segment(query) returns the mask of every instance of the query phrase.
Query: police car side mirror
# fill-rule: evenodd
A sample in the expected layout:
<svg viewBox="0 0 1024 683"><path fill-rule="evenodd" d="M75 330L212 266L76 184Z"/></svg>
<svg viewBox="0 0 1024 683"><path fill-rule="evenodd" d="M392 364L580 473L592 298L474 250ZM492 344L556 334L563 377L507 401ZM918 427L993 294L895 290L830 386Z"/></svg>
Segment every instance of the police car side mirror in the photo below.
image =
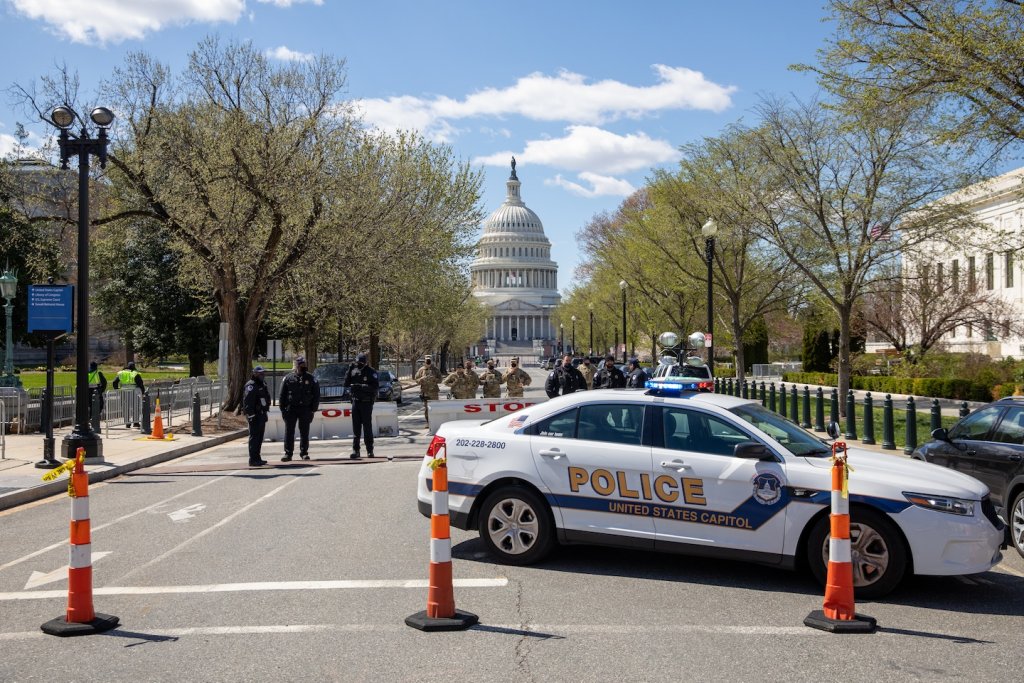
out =
<svg viewBox="0 0 1024 683"><path fill-rule="evenodd" d="M830 438L835 439L839 437L841 432L840 425L836 422L830 422L827 426L826 431Z"/></svg>
<svg viewBox="0 0 1024 683"><path fill-rule="evenodd" d="M769 460L773 459L771 452L762 444L752 441L745 441L735 445L734 450L734 457L746 459L759 460Z"/></svg>

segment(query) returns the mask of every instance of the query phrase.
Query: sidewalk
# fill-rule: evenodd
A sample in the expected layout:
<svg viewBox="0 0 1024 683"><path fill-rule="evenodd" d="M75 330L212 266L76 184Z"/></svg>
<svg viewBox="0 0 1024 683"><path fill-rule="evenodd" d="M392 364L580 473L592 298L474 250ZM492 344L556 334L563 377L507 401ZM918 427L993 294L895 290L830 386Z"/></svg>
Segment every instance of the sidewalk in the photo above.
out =
<svg viewBox="0 0 1024 683"><path fill-rule="evenodd" d="M111 428L108 436L103 433L103 462L88 465L90 483L100 481L132 471L186 455L242 437L248 432L233 427L225 415L225 429L218 433L208 432L210 436L194 437L182 428L185 433L174 433L174 439L169 441L146 440L137 429ZM41 477L49 470L36 468L33 464L43 459L43 433L25 435L9 434L4 437L6 458L0 459L0 511L5 509L67 491L67 477L61 477L52 482L44 482ZM64 435L72 431L70 427L54 430L55 452L60 463L60 445Z"/></svg>

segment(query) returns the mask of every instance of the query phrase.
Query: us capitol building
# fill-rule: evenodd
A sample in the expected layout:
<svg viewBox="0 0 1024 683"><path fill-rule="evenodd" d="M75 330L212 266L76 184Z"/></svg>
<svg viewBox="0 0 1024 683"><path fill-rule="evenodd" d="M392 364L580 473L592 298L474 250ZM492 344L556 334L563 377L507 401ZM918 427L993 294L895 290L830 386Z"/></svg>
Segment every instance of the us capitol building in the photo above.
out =
<svg viewBox="0 0 1024 683"><path fill-rule="evenodd" d="M505 201L485 222L482 236L477 245L477 255L470 267L474 294L480 302L491 309L492 314L487 323L485 336L494 353L507 354L527 353L551 344L557 337L549 312L561 302L557 287L558 266L550 258L550 243L545 234L541 220L522 200L520 193L521 183L516 174L516 162L513 156Z"/></svg>

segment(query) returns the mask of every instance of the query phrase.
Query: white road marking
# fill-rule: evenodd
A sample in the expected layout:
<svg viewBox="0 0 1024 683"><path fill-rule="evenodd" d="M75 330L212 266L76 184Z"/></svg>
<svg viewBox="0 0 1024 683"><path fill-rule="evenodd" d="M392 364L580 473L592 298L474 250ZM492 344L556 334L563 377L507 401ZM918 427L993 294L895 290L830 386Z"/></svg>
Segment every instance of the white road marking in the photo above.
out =
<svg viewBox="0 0 1024 683"><path fill-rule="evenodd" d="M178 551L228 523L253 507L275 495L285 488L300 480L309 473L303 473L251 502L218 522L144 564L123 575L119 580L123 580L142 571L147 568L152 566Z"/></svg>
<svg viewBox="0 0 1024 683"><path fill-rule="evenodd" d="M197 503L186 507L166 514L173 522L184 522L196 516L196 513L200 512L206 509L206 504Z"/></svg>
<svg viewBox="0 0 1024 683"><path fill-rule="evenodd" d="M116 519L91 528L93 533L163 505L173 500L181 497L239 473L244 470L236 470L223 476L212 479L192 488L158 502L122 516ZM50 551L68 545L68 541L66 540L51 545L1 565L0 570L11 567Z"/></svg>
<svg viewBox="0 0 1024 683"><path fill-rule="evenodd" d="M69 567L66 565L55 570L45 573L37 571L33 571L30 577L24 586L24 590L28 590L49 583L67 578ZM112 554L112 551L103 551L91 553L91 562L93 564L107 556Z"/></svg>
<svg viewBox="0 0 1024 683"><path fill-rule="evenodd" d="M415 580L340 580L261 582L198 585L164 586L114 586L94 588L93 595L112 595L189 594L237 592L307 590L366 589L389 589L428 588L429 580L417 579ZM67 590L50 590L9 593L0 593L0 601L66 598ZM478 588L503 587L508 584L508 579L503 577L496 578L481 578L453 579L453 585L457 588Z"/></svg>
<svg viewBox="0 0 1024 683"><path fill-rule="evenodd" d="M1004 563L1001 563L995 568L999 571L1007 573L1016 576L1020 577L1024 577L1024 572L1015 569Z"/></svg>

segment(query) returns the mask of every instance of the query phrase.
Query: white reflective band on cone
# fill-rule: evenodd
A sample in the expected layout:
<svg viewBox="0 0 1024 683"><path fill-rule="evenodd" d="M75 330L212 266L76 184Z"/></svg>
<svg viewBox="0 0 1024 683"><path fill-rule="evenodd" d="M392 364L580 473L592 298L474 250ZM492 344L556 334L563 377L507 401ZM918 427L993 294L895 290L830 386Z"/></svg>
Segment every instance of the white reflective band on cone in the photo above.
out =
<svg viewBox="0 0 1024 683"><path fill-rule="evenodd" d="M829 550L829 558L831 562L844 563L849 563L852 561L851 554L851 544L849 539L830 539Z"/></svg>
<svg viewBox="0 0 1024 683"><path fill-rule="evenodd" d="M433 563L442 563L451 561L451 543L450 539L431 539L430 546L430 561Z"/></svg>
<svg viewBox="0 0 1024 683"><path fill-rule="evenodd" d="M80 521L89 519L89 501L88 497L77 497L72 499L72 521Z"/></svg>
<svg viewBox="0 0 1024 683"><path fill-rule="evenodd" d="M70 545L69 568L83 568L91 566L91 544L85 544L81 545Z"/></svg>
<svg viewBox="0 0 1024 683"><path fill-rule="evenodd" d="M831 512L834 514L849 514L849 497L843 497L841 491L832 491L831 496Z"/></svg>
<svg viewBox="0 0 1024 683"><path fill-rule="evenodd" d="M445 515L449 514L448 491L432 491L432 513L438 515Z"/></svg>

